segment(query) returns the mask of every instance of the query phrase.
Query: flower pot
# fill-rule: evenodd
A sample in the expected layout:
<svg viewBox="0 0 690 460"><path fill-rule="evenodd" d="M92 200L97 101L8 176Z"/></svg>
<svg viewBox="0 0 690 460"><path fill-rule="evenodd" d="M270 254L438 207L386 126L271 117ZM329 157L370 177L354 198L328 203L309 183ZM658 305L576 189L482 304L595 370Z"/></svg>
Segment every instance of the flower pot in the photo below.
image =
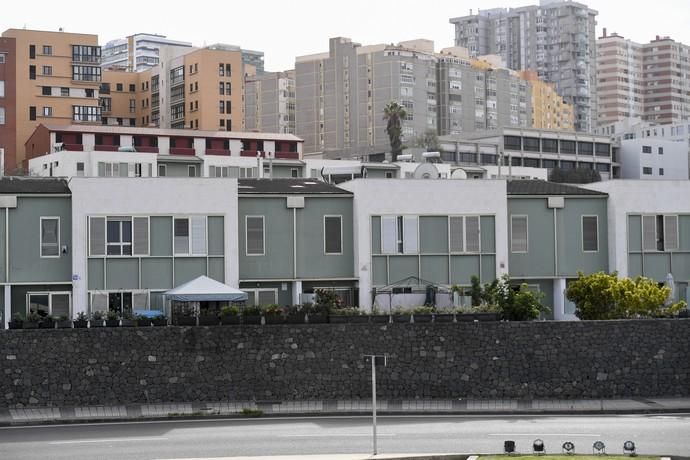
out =
<svg viewBox="0 0 690 460"><path fill-rule="evenodd" d="M435 314L434 313L433 318L434 323L452 323L454 320L455 315L453 314Z"/></svg>
<svg viewBox="0 0 690 460"><path fill-rule="evenodd" d="M23 320L12 320L8 322L8 325L9 329L22 329L23 327Z"/></svg>
<svg viewBox="0 0 690 460"><path fill-rule="evenodd" d="M121 322L121 326L124 327L132 327L136 326L137 323L136 320L130 319L122 319Z"/></svg>
<svg viewBox="0 0 690 460"><path fill-rule="evenodd" d="M219 320L217 316L212 316L208 315L210 316L199 316L199 325L202 326L212 326L217 325L219 324Z"/></svg>
<svg viewBox="0 0 690 460"><path fill-rule="evenodd" d="M153 318L151 321L151 322L154 327L160 327L167 326L168 323L167 318Z"/></svg>
<svg viewBox="0 0 690 460"><path fill-rule="evenodd" d="M242 317L242 320L243 324L250 325L261 325L262 323L261 318L262 320L262 316L258 315L247 315Z"/></svg>
<svg viewBox="0 0 690 460"><path fill-rule="evenodd" d="M74 320L73 323L73 327L76 328L86 328L88 325L88 321L86 320Z"/></svg>
<svg viewBox="0 0 690 460"><path fill-rule="evenodd" d="M221 324L224 325L233 325L240 324L240 316L238 315L225 315L220 317Z"/></svg>
<svg viewBox="0 0 690 460"><path fill-rule="evenodd" d="M388 315L370 315L369 318L371 323L389 323L390 321L390 316ZM409 316L408 318L408 323L409 321Z"/></svg>
<svg viewBox="0 0 690 460"><path fill-rule="evenodd" d="M70 320L64 320L60 321L57 321L57 328L72 328L73 322Z"/></svg>
<svg viewBox="0 0 690 460"><path fill-rule="evenodd" d="M55 321L51 320L45 320L45 319L38 323L39 325L37 326L41 329L54 329L55 327Z"/></svg>
<svg viewBox="0 0 690 460"><path fill-rule="evenodd" d="M307 322L310 324L320 324L327 323L329 319L328 315L322 314L310 314L308 315L307 316Z"/></svg>
<svg viewBox="0 0 690 460"><path fill-rule="evenodd" d="M106 319L105 322L106 327L119 327L120 323L120 320L114 319Z"/></svg>
<svg viewBox="0 0 690 460"><path fill-rule="evenodd" d="M39 328L39 322L29 321L24 321L22 325L22 328L25 329L35 329Z"/></svg>
<svg viewBox="0 0 690 460"><path fill-rule="evenodd" d="M182 317L177 317L175 321L176 325L181 326L196 326L197 322L196 317L192 316L180 316Z"/></svg>
<svg viewBox="0 0 690 460"><path fill-rule="evenodd" d="M347 323L352 324L364 324L369 323L369 316L365 315L351 315L349 316L345 316L346 320Z"/></svg>
<svg viewBox="0 0 690 460"><path fill-rule="evenodd" d="M348 319L349 317L345 315L330 315L328 318L329 323L336 324L341 324L348 323ZM310 323L311 321L311 316L310 318Z"/></svg>
<svg viewBox="0 0 690 460"><path fill-rule="evenodd" d="M475 315L471 313L463 313L461 314L457 314L456 317L457 322L473 322L475 319Z"/></svg>
<svg viewBox="0 0 690 460"><path fill-rule="evenodd" d="M407 314L395 314L397 315L392 315L393 322L398 323L410 323L411 321L411 315Z"/></svg>
<svg viewBox="0 0 690 460"><path fill-rule="evenodd" d="M285 322L286 322L290 324L304 324L305 322L305 316L302 312L297 314L291 314L286 317Z"/></svg>
<svg viewBox="0 0 690 460"><path fill-rule="evenodd" d="M432 320L432 314L414 314L413 317L413 322L416 323L430 323Z"/></svg>
<svg viewBox="0 0 690 460"><path fill-rule="evenodd" d="M151 320L148 318L141 318L136 320L136 326L139 327L150 327L151 325Z"/></svg>
<svg viewBox="0 0 690 460"><path fill-rule="evenodd" d="M285 322L285 318L281 315L265 315L264 318L264 324L282 324Z"/></svg>
<svg viewBox="0 0 690 460"><path fill-rule="evenodd" d="M489 312L483 312L479 313L474 313L475 320L480 321L499 321L500 319L500 315L499 313Z"/></svg>
<svg viewBox="0 0 690 460"><path fill-rule="evenodd" d="M105 327L105 323L103 319L98 319L100 320L91 320L90 322L90 326L91 328L96 327Z"/></svg>

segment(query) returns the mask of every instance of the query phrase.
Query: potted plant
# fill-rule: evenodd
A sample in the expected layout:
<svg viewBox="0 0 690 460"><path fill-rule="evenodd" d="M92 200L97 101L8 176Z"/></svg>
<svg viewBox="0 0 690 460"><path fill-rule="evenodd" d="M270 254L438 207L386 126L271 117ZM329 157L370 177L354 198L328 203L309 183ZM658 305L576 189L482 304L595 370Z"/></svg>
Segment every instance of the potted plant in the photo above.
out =
<svg viewBox="0 0 690 460"><path fill-rule="evenodd" d="M73 320L73 327L76 328L86 328L88 325L88 317L85 312L78 312L75 320Z"/></svg>
<svg viewBox="0 0 690 460"><path fill-rule="evenodd" d="M283 309L279 305L275 304L266 305L262 310L262 312L264 319L264 324L280 324L284 323L285 319L283 313Z"/></svg>
<svg viewBox="0 0 690 460"><path fill-rule="evenodd" d="M151 319L148 317L144 315L140 314L135 314L134 317L135 322L137 327L150 327L151 325Z"/></svg>
<svg viewBox="0 0 690 460"><path fill-rule="evenodd" d="M55 328L56 324L54 317L46 314L47 315L43 315L39 323L38 327L42 329L44 328L53 329ZM40 316L40 311L39 314Z"/></svg>
<svg viewBox="0 0 690 460"><path fill-rule="evenodd" d="M24 323L23 317L21 313L18 312L13 315L11 320L8 323L9 330L10 329L21 329L23 326L23 321Z"/></svg>
<svg viewBox="0 0 690 460"><path fill-rule="evenodd" d="M106 327L118 327L120 324L120 317L117 311L115 310L108 310L106 314L106 319L105 321Z"/></svg>
<svg viewBox="0 0 690 460"><path fill-rule="evenodd" d="M262 324L262 311L260 307L255 305L251 305L249 306L245 306L242 310L242 320L244 324L258 325Z"/></svg>
<svg viewBox="0 0 690 460"><path fill-rule="evenodd" d="M159 314L159 315L152 318L151 320L151 324L155 327L167 326L168 322L167 317L163 314Z"/></svg>
<svg viewBox="0 0 690 460"><path fill-rule="evenodd" d="M240 308L236 305L227 305L222 307L220 313L220 320L222 325L240 324Z"/></svg>
<svg viewBox="0 0 690 460"><path fill-rule="evenodd" d="M326 305L321 304L317 304L305 303L302 307L307 315L307 322L311 324L320 323L327 323L329 318L329 312L330 308Z"/></svg>
<svg viewBox="0 0 690 460"><path fill-rule="evenodd" d="M433 315L435 308L430 306L419 306L412 309L413 319L413 323L428 323L432 321Z"/></svg>
<svg viewBox="0 0 690 460"><path fill-rule="evenodd" d="M97 310L99 311L94 311L92 314L91 322L90 326L93 327L103 327L104 325L105 314L103 311Z"/></svg>
<svg viewBox="0 0 690 460"><path fill-rule="evenodd" d="M411 311L407 309L397 308L393 311L392 322L399 323L410 323L412 318Z"/></svg>
<svg viewBox="0 0 690 460"><path fill-rule="evenodd" d="M451 323L455 321L455 313L451 310L444 310L442 311L438 311L433 314L433 323Z"/></svg>
<svg viewBox="0 0 690 460"><path fill-rule="evenodd" d="M376 307L374 307L369 314L369 318L370 322L375 323L389 323L390 321L390 315L380 313Z"/></svg>
<svg viewBox="0 0 690 460"><path fill-rule="evenodd" d="M339 308L332 310L329 316L329 322L334 324L351 323L368 323L370 318L366 315L362 315L362 313L359 309L355 308Z"/></svg>
<svg viewBox="0 0 690 460"><path fill-rule="evenodd" d="M301 324L305 323L306 316L306 312L301 305L294 305L286 308L285 307L286 315L285 321L290 324Z"/></svg>
<svg viewBox="0 0 690 460"><path fill-rule="evenodd" d="M134 327L136 324L135 318L131 311L125 311L123 315L122 314L121 326L126 327Z"/></svg>
<svg viewBox="0 0 690 460"><path fill-rule="evenodd" d="M72 321L67 318L67 316L56 316L58 317L53 317L55 321L57 328L72 328Z"/></svg>
<svg viewBox="0 0 690 460"><path fill-rule="evenodd" d="M219 323L219 319L216 311L209 309L201 309L199 317L199 325L207 326L218 325Z"/></svg>
<svg viewBox="0 0 690 460"><path fill-rule="evenodd" d="M42 320L42 316L36 312L32 310L27 316L25 321L23 322L22 329L35 329L39 327L39 324Z"/></svg>

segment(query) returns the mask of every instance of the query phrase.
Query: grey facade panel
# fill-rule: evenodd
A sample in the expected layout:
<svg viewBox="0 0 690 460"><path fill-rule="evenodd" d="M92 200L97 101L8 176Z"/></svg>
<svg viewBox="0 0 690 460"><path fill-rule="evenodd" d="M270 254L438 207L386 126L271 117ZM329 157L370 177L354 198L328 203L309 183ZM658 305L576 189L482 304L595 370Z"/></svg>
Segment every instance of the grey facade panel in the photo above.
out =
<svg viewBox="0 0 690 460"><path fill-rule="evenodd" d="M90 258L87 263L88 281L88 290L101 290L105 289L105 274L104 269L105 263L105 259L101 258Z"/></svg>
<svg viewBox="0 0 690 460"><path fill-rule="evenodd" d="M209 216L207 221L208 225L208 256L220 256L224 255L224 218L220 216Z"/></svg>
<svg viewBox="0 0 690 460"><path fill-rule="evenodd" d="M389 257L389 284L397 282L411 276L419 277L419 260L417 256L407 256L404 255L400 256L393 256Z"/></svg>
<svg viewBox="0 0 690 460"><path fill-rule="evenodd" d="M192 280L199 276L207 274L206 258L192 257L187 257L181 258L179 257L175 259L174 273L175 275L175 286L179 286L179 285Z"/></svg>
<svg viewBox="0 0 690 460"><path fill-rule="evenodd" d="M421 254L428 253L432 253L436 254L448 252L448 218L444 216L421 216L419 219L419 228L420 250ZM445 276L447 279L447 272Z"/></svg>
<svg viewBox="0 0 690 460"><path fill-rule="evenodd" d="M173 258L143 258L141 261L141 289L162 290L171 289L174 287L173 282Z"/></svg>
<svg viewBox="0 0 690 460"><path fill-rule="evenodd" d="M106 288L109 290L118 290L139 289L139 260L136 258L110 258L106 260Z"/></svg>
<svg viewBox="0 0 690 460"><path fill-rule="evenodd" d="M420 278L434 283L449 284L448 273L448 256L422 256L420 259Z"/></svg>
<svg viewBox="0 0 690 460"><path fill-rule="evenodd" d="M208 258L208 277L216 280L220 282L224 282L224 277L225 273L224 266L224 258Z"/></svg>
<svg viewBox="0 0 690 460"><path fill-rule="evenodd" d="M480 266L480 255L451 255L450 265L451 275L450 283L466 286L470 285L471 276L477 276L481 273Z"/></svg>
<svg viewBox="0 0 690 460"><path fill-rule="evenodd" d="M152 216L150 219L150 256L172 256L172 217L166 217Z"/></svg>

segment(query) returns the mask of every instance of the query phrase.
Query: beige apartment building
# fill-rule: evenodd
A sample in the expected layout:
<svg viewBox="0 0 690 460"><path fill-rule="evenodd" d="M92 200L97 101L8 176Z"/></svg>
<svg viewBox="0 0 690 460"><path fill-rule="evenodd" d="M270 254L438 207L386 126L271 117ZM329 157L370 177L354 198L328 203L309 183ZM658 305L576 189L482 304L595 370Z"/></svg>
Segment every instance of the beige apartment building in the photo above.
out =
<svg viewBox="0 0 690 460"><path fill-rule="evenodd" d="M101 111L99 103L99 88L101 80L101 52L96 35L19 29L7 29L2 35L0 42L0 131L0 147L4 153L4 173L10 174L21 173L25 168L26 151L25 143L40 123L62 124L85 123L101 123Z"/></svg>
<svg viewBox="0 0 690 460"><path fill-rule="evenodd" d="M532 87L532 127L538 129L552 130L571 131L575 130L574 121L574 113L573 106L565 101L556 91L553 84L545 82L539 78L536 72L532 71L523 71L519 73L520 77L529 82Z"/></svg>

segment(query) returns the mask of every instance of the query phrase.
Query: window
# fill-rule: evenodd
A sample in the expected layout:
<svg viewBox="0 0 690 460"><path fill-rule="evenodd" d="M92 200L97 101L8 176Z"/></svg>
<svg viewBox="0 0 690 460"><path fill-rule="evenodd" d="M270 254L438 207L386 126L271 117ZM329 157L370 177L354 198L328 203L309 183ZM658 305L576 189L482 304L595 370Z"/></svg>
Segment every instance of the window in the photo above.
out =
<svg viewBox="0 0 690 460"><path fill-rule="evenodd" d="M223 82L220 82L219 85L219 94L224 96L225 92L224 90L225 86Z"/></svg>
<svg viewBox="0 0 690 460"><path fill-rule="evenodd" d="M226 112L227 114L231 114L232 111L231 102L229 99L227 102L226 100Z"/></svg>
<svg viewBox="0 0 690 460"><path fill-rule="evenodd" d="M224 75L225 77L225 68L223 63L219 64L219 76L223 77Z"/></svg>
<svg viewBox="0 0 690 460"><path fill-rule="evenodd" d="M412 254L418 252L418 216L381 216L381 243L382 253L387 254Z"/></svg>
<svg viewBox="0 0 690 460"><path fill-rule="evenodd" d="M207 253L206 244L206 216L191 216L193 217L174 218L174 251L175 255L204 255Z"/></svg>
<svg viewBox="0 0 690 460"><path fill-rule="evenodd" d="M647 215L642 217L643 251L673 251L679 249L678 234L678 215Z"/></svg>
<svg viewBox="0 0 690 460"><path fill-rule="evenodd" d="M264 237L265 233L264 220L264 216L246 216L245 221L246 233L245 237L246 243L246 255L250 256L265 255L265 246Z"/></svg>
<svg viewBox="0 0 690 460"><path fill-rule="evenodd" d="M72 45L72 61L77 62L84 62L96 64L100 64L101 60L101 46Z"/></svg>
<svg viewBox="0 0 690 460"><path fill-rule="evenodd" d="M107 238L106 243L106 254L110 255L123 256L125 255L132 256L132 222L130 217L110 217L107 219L106 234Z"/></svg>
<svg viewBox="0 0 690 460"><path fill-rule="evenodd" d="M342 254L342 216L338 215L339 216L324 216L324 253L333 255Z"/></svg>
<svg viewBox="0 0 690 460"><path fill-rule="evenodd" d="M449 221L450 249L451 253L468 252L480 252L480 221L479 216L450 216Z"/></svg>
<svg viewBox="0 0 690 460"><path fill-rule="evenodd" d="M528 253L528 217L520 215L511 215L511 252L516 253Z"/></svg>
<svg viewBox="0 0 690 460"><path fill-rule="evenodd" d="M642 146L642 153L652 154L652 147L650 146Z"/></svg>
<svg viewBox="0 0 690 460"><path fill-rule="evenodd" d="M188 177L196 177L196 166L194 165L188 165Z"/></svg>
<svg viewBox="0 0 690 460"><path fill-rule="evenodd" d="M664 154L663 147L658 147L658 153L659 155L663 155Z"/></svg>
<svg viewBox="0 0 690 460"><path fill-rule="evenodd" d="M88 81L97 82L101 80L101 67L90 66L72 65L72 79L78 81ZM121 87L121 84L117 85ZM119 89L121 92L121 88Z"/></svg>
<svg viewBox="0 0 690 460"><path fill-rule="evenodd" d="M36 66L34 65L30 65L29 68L29 79L31 80L35 80L36 78Z"/></svg>
<svg viewBox="0 0 690 460"><path fill-rule="evenodd" d="M85 166L83 162L77 162L76 165L76 175L81 177L85 175L85 171L84 166Z"/></svg>
<svg viewBox="0 0 690 460"><path fill-rule="evenodd" d="M227 77L230 77L232 72L231 73L232 68L231 64L226 64L225 67L225 73Z"/></svg>
<svg viewBox="0 0 690 460"><path fill-rule="evenodd" d="M4 125L5 123L5 109L4 107L0 107L0 125Z"/></svg>
<svg viewBox="0 0 690 460"><path fill-rule="evenodd" d="M42 66L42 74L45 76L52 76L52 66L44 66L46 65Z"/></svg>
<svg viewBox="0 0 690 460"><path fill-rule="evenodd" d="M642 170L643 175L652 175L652 168L650 167L643 167Z"/></svg>
<svg viewBox="0 0 690 460"><path fill-rule="evenodd" d="M48 86L43 86L42 89L42 95L46 96L50 96L52 93L52 88Z"/></svg>
<svg viewBox="0 0 690 460"><path fill-rule="evenodd" d="M0 64L4 64L6 61L6 53L0 53Z"/></svg>
<svg viewBox="0 0 690 460"><path fill-rule="evenodd" d="M52 117L53 113L52 107L43 107L43 116L46 117Z"/></svg>
<svg viewBox="0 0 690 460"><path fill-rule="evenodd" d="M26 296L27 306L27 314L33 312L42 312L46 315L71 318L71 292L28 292Z"/></svg>
<svg viewBox="0 0 690 460"><path fill-rule="evenodd" d="M121 83L116 83L116 91L123 91L123 84Z"/></svg>
<svg viewBox="0 0 690 460"><path fill-rule="evenodd" d="M77 121L96 122L101 122L101 110L100 106L96 107L88 106L73 106L73 120Z"/></svg>
<svg viewBox="0 0 690 460"><path fill-rule="evenodd" d="M61 87L60 92L61 92L60 95L64 97L69 97L70 95L70 89L67 87Z"/></svg>
<svg viewBox="0 0 690 460"><path fill-rule="evenodd" d="M29 55L30 59L35 59L36 55L36 49L35 45L29 45Z"/></svg>
<svg viewBox="0 0 690 460"><path fill-rule="evenodd" d="M224 114L225 112L225 105L224 101L219 101L219 113Z"/></svg>
<svg viewBox="0 0 690 460"><path fill-rule="evenodd" d="M165 177L167 172L166 169L167 169L165 164L159 164L158 167L158 176L161 177Z"/></svg>
<svg viewBox="0 0 690 460"><path fill-rule="evenodd" d="M30 106L29 109L29 120L34 121L36 120L36 107L34 106Z"/></svg>
<svg viewBox="0 0 690 460"><path fill-rule="evenodd" d="M59 224L60 220L59 217L41 217L40 220L41 243L40 250L40 257L60 257L60 247Z"/></svg>
<svg viewBox="0 0 690 460"><path fill-rule="evenodd" d="M85 96L88 98L93 98L95 94L94 89L87 88L86 90L85 88Z"/></svg>
<svg viewBox="0 0 690 460"><path fill-rule="evenodd" d="M598 247L598 216L582 216L582 247L584 252L597 252L599 248Z"/></svg>
<svg viewBox="0 0 690 460"><path fill-rule="evenodd" d="M136 90L136 85L134 84L129 84L129 92L135 92Z"/></svg>
<svg viewBox="0 0 690 460"><path fill-rule="evenodd" d="M225 85L226 86L225 93L226 95L230 95L232 94L231 89L231 82L226 82Z"/></svg>

